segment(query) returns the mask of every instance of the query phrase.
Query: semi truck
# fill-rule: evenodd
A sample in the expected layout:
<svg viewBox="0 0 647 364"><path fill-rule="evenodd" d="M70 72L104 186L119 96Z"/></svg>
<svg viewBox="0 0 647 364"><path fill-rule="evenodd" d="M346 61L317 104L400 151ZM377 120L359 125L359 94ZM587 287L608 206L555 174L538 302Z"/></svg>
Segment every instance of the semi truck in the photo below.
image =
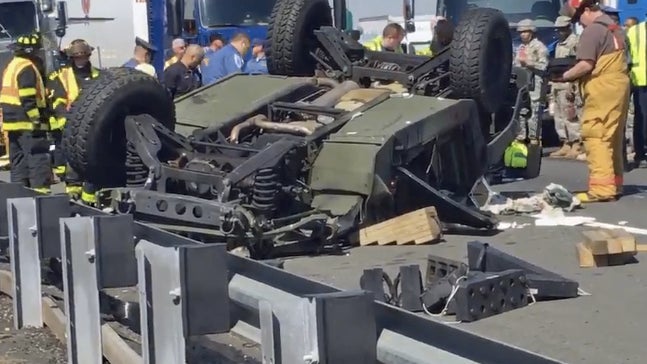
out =
<svg viewBox="0 0 647 364"><path fill-rule="evenodd" d="M36 31L40 33L43 40L42 56L45 60L46 69L50 71L56 68L58 55L58 37L64 35L66 23L65 9L66 5L65 1L61 1L59 6L55 0L0 0L0 72L4 69L12 57L12 53L9 47L18 36ZM56 12L59 8L63 13Z"/></svg>
<svg viewBox="0 0 647 364"><path fill-rule="evenodd" d="M114 0L106 1L74 0L69 6L70 25L68 30L69 40L76 38L84 38L97 48L92 60L96 65L107 67L119 66L132 56L135 36L144 39L161 51L154 55L152 62L158 74L162 74L164 61L170 56L170 45L173 38L182 37L190 43L208 47L210 37L216 33L227 39L241 31L246 33L252 38L266 38L271 12L276 0L146 0ZM346 22L352 26L352 15L348 11Z"/></svg>

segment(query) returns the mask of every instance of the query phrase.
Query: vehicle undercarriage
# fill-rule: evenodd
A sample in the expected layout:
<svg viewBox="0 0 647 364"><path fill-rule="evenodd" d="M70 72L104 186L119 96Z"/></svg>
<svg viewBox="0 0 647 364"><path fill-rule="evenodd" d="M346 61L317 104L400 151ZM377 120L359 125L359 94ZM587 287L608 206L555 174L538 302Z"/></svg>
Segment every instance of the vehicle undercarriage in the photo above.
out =
<svg viewBox="0 0 647 364"><path fill-rule="evenodd" d="M172 101L155 79L136 71L120 68L107 70L74 104L64 134L64 151L70 164L85 179L104 188L102 200L118 213L134 213L136 218L203 241L228 243L230 247L245 246L253 257L318 251L354 241L360 228L425 206L435 206L442 221L487 231L496 228L497 219L479 210L483 177L490 166L499 162L515 131L518 120L530 111L526 72L511 68L512 46L507 22L497 10L479 9L466 13L456 30L454 44L432 58L412 55L368 51L346 34L333 27L327 0L278 0L270 27L268 61L271 75L233 75Z"/></svg>

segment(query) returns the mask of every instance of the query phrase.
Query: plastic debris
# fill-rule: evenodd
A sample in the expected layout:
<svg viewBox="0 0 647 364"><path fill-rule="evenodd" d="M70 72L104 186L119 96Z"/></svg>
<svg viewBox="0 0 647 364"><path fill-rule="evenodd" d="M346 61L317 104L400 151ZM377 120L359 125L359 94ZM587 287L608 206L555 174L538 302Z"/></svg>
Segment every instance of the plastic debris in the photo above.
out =
<svg viewBox="0 0 647 364"><path fill-rule="evenodd" d="M499 215L529 214L536 213L548 213L554 210L571 212L576 208L581 206L581 202L563 186L552 183L545 188L543 192L526 198L511 199L498 194L485 205L480 209Z"/></svg>

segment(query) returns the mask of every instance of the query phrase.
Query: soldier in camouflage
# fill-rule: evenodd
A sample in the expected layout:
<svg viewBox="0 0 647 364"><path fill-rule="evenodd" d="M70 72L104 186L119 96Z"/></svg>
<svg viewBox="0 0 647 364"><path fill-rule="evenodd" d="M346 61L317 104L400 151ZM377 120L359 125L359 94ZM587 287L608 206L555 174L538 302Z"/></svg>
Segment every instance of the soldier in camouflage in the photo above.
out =
<svg viewBox="0 0 647 364"><path fill-rule="evenodd" d="M582 147L576 101L578 92L576 83L551 83L551 91L550 102L553 104L555 128L562 144L560 149L550 154L550 157L563 157L572 159L576 159L582 152ZM575 57L576 53L576 47L579 40L577 36L573 33L571 19L566 16L559 16L555 22L555 26L559 35L559 39L555 49L555 58Z"/></svg>
<svg viewBox="0 0 647 364"><path fill-rule="evenodd" d="M531 19L523 19L517 25L517 31L519 32L522 43L515 54L514 61L514 66L525 68L535 73L534 80L534 89L530 93L532 111L532 115L529 119L521 120L521 129L516 139L521 141L537 139L542 136L537 135L538 120L538 116L542 101L540 97L543 80L540 74L547 69L548 61L548 49L542 42L535 37L536 27Z"/></svg>

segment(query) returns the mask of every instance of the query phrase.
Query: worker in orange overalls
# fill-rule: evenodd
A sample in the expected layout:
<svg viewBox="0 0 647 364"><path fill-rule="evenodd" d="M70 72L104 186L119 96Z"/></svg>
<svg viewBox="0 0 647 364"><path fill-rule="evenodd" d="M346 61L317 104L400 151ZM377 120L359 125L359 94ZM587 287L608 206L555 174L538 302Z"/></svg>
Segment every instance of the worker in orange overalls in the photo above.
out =
<svg viewBox="0 0 647 364"><path fill-rule="evenodd" d="M602 11L600 2L596 0L569 0L562 9L563 14L572 17L572 21L579 21L584 28L577 46L577 63L560 77L552 81L565 82L580 81L580 90L584 102L581 120L581 135L585 146L589 172L588 192L576 195L583 203L613 201L619 198L622 192L624 166L623 157L623 136L629 105L630 81L627 71L625 36L621 27Z"/></svg>

